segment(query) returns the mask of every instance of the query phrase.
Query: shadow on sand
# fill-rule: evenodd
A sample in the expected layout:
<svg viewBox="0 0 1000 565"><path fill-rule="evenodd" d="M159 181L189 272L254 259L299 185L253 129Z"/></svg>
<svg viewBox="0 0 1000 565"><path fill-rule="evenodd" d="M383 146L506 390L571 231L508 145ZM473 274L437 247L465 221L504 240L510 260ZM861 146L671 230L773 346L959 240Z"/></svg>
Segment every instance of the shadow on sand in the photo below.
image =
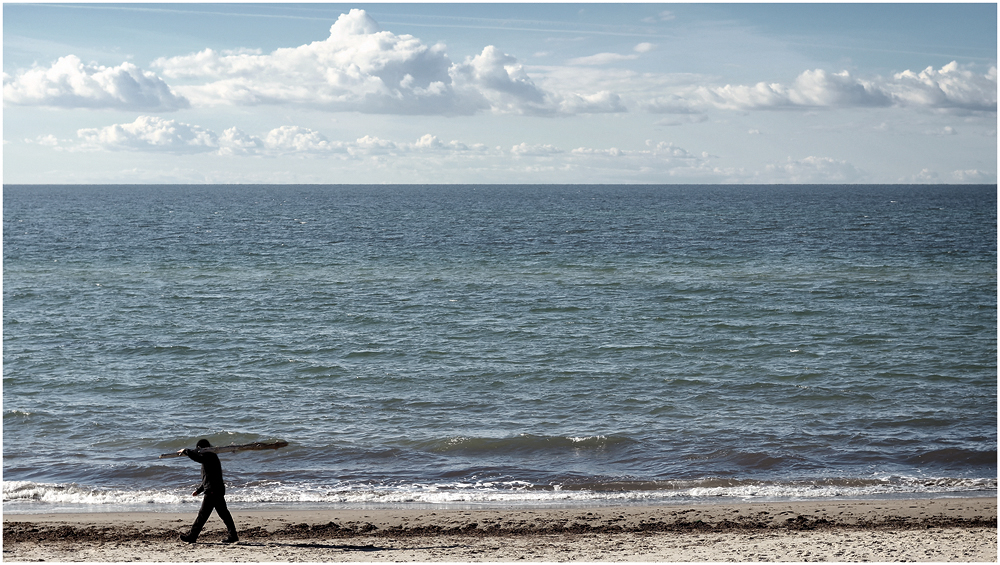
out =
<svg viewBox="0 0 1000 565"><path fill-rule="evenodd" d="M460 547L459 545L451 545L420 547L409 547L403 548L375 546L371 544L367 545L329 544L309 542L295 543L269 542L238 542L234 544L224 544L220 542L198 542L207 545L231 546L284 547L306 548L313 549L330 549L344 551L373 552L384 551L394 551L403 549L412 550L448 549Z"/></svg>

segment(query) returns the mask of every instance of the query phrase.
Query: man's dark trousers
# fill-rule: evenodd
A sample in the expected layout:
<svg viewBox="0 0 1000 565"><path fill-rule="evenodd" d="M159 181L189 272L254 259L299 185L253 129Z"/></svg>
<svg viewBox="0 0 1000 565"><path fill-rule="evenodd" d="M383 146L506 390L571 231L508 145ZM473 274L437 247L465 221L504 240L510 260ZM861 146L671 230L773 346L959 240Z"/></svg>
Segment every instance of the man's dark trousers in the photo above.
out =
<svg viewBox="0 0 1000 565"><path fill-rule="evenodd" d="M205 524L209 518L214 509L227 527L230 537L235 537L237 533L236 527L233 519L229 511L223 494L216 494L212 492L207 492L204 496L202 505L191 530L190 537L197 538Z"/></svg>

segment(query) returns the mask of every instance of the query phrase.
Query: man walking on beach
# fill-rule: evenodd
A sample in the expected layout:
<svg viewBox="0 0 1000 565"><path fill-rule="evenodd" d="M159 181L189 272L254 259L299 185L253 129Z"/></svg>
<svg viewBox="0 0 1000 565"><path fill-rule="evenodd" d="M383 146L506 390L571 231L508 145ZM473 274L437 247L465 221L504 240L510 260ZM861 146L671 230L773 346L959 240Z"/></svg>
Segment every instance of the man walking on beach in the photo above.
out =
<svg viewBox="0 0 1000 565"><path fill-rule="evenodd" d="M215 453L192 450L184 448L180 453L201 464L202 483L192 495L196 496L204 491L204 497L201 508L193 525L189 535L180 535L181 540L188 543L195 543L201 531L214 509L228 528L228 537L221 543L234 543L238 541L237 530L224 498L225 490L220 460ZM198 449L212 447L208 439L200 439L196 445Z"/></svg>

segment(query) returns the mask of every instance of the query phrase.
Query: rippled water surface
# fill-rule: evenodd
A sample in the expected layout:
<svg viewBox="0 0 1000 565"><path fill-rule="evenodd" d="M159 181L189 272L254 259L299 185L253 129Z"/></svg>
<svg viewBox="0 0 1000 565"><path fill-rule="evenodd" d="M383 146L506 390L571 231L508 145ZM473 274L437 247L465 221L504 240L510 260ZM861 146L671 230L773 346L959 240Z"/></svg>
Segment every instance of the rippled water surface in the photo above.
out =
<svg viewBox="0 0 1000 565"><path fill-rule="evenodd" d="M4 504L7 511L61 506L116 507L132 503L179 504L197 478L197 466L185 459L156 459L206 436L216 445L282 438L292 445L279 451L223 455L231 500L240 503L472 502L501 503L754 497L995 492L997 455L996 186L4 186L4 296Z"/></svg>

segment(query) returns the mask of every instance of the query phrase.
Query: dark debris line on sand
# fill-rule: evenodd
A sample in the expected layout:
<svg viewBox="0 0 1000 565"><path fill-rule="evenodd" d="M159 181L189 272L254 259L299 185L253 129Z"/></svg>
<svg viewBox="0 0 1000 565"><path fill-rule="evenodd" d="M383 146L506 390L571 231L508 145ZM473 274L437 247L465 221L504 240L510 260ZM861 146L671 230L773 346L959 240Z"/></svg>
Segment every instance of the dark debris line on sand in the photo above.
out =
<svg viewBox="0 0 1000 565"><path fill-rule="evenodd" d="M378 527L373 524L359 522L287 525L271 531L259 526L240 530L240 537L246 540L279 539L333 539L366 536L376 537L471 536L477 537L558 534L619 534L623 533L684 532L795 531L826 529L865 530L877 529L890 530L959 527L997 527L996 517L986 518L978 516L972 518L928 517L915 518L888 516L875 521L860 521L853 523L842 523L801 514L781 520L765 512L752 515L742 515L733 520L725 519L712 523L699 520L688 521L683 516L670 520L648 520L628 525L614 524L614 519L599 523L586 522L586 515L574 519L535 523L524 521L502 525L482 525L476 522L450 527L435 525ZM10 521L4 523L3 534L4 543L52 541L101 542L153 541L176 539L179 532L171 529L140 529L132 526L110 527L76 527L71 525Z"/></svg>

